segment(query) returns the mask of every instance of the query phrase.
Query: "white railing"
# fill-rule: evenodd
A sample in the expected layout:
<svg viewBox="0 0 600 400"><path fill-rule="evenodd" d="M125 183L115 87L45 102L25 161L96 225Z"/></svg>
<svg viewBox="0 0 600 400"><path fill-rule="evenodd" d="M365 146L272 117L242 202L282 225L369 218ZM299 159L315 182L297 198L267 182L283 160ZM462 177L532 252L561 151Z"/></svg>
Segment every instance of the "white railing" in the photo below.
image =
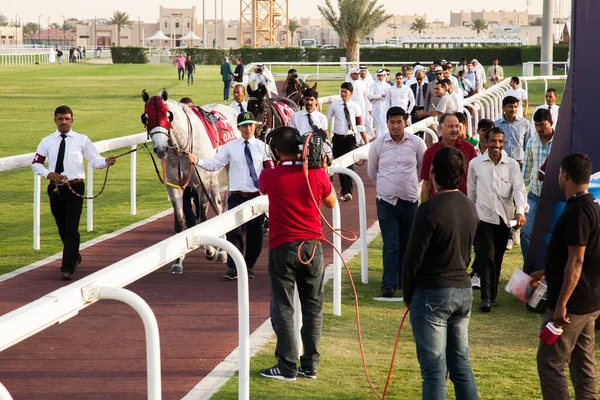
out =
<svg viewBox="0 0 600 400"><path fill-rule="evenodd" d="M121 148L130 146L134 148L138 145L146 142L148 135L144 132L138 134L96 142L94 144L100 153ZM41 201L41 177L34 174L33 229L33 250L40 250L40 223ZM0 158L0 172L2 172L30 166L35 153L31 153L9 157ZM136 214L136 155L134 151L131 155L131 179L130 192L131 212L132 216ZM93 199L87 200L87 232L93 231ZM88 166L87 179L87 196L93 196L93 169Z"/></svg>
<svg viewBox="0 0 600 400"><path fill-rule="evenodd" d="M523 77L531 77L535 76L535 66L550 65L554 68L554 66L561 67L564 72L564 76L568 74L568 69L571 61L557 62L539 62L527 62L522 65L522 73Z"/></svg>
<svg viewBox="0 0 600 400"><path fill-rule="evenodd" d="M0 52L0 66L5 67L28 65L39 64L46 64L50 62L50 51L41 49L17 49L14 51Z"/></svg>
<svg viewBox="0 0 600 400"><path fill-rule="evenodd" d="M122 288L160 268L165 264L186 254L202 245L210 245L222 248L234 259L238 272L238 316L239 324L240 372L239 399L249 399L249 313L248 280L245 262L240 252L230 243L218 237L260 215L267 210L267 196L260 196L203 223L184 231L71 284L48 294L37 300L4 315L0 316L0 352L55 324L63 322L77 315L79 311L102 299L112 299L121 301L131 306L143 320L146 333L146 342L148 369L148 399L159 400L161 396L160 345L155 317L148 305L138 295Z"/></svg>

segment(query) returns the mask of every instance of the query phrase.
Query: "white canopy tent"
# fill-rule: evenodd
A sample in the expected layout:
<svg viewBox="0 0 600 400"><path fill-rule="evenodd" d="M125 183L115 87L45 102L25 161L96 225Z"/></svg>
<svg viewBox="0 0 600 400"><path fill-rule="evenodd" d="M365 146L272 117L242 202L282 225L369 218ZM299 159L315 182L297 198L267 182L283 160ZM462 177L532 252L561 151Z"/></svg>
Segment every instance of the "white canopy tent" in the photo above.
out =
<svg viewBox="0 0 600 400"><path fill-rule="evenodd" d="M147 38L144 39L144 44L147 43L148 40L152 41L172 41L172 39L164 34L161 30L159 30L151 36ZM159 43L160 46L160 42Z"/></svg>
<svg viewBox="0 0 600 400"><path fill-rule="evenodd" d="M178 39L179 40L197 40L202 41L202 38L196 35L194 32L190 31Z"/></svg>

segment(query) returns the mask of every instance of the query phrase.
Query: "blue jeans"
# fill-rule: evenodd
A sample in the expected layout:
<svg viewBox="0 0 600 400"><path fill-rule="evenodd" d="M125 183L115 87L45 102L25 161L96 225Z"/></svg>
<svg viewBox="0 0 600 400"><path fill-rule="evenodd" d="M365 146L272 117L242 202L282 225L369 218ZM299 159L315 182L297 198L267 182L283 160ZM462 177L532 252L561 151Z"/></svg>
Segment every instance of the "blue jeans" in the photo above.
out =
<svg viewBox="0 0 600 400"><path fill-rule="evenodd" d="M468 327L473 297L471 288L446 288L432 289L416 288L410 306L410 317L422 379L422 400L446 399L446 391L445 374L447 369L451 380L454 384L456 400L473 400L478 398L476 386L469 359L468 349Z"/></svg>
<svg viewBox="0 0 600 400"><path fill-rule="evenodd" d="M383 200L377 199L377 214L383 241L383 267L382 288L389 287L393 287L395 292L396 287L401 287L402 277L402 265L407 244L409 240L418 203L416 202L410 202L399 199L395 206Z"/></svg>
<svg viewBox="0 0 600 400"><path fill-rule="evenodd" d="M224 81L224 97L223 95L224 100L229 100L230 94L231 80L227 81Z"/></svg>
<svg viewBox="0 0 600 400"><path fill-rule="evenodd" d="M521 250L524 264L527 264L527 255L529 247L531 240L532 232L538 205L539 201L539 196L530 191L527 197L527 202L529 206L529 211L525 215L527 222L521 229ZM526 272L529 269L525 268Z"/></svg>

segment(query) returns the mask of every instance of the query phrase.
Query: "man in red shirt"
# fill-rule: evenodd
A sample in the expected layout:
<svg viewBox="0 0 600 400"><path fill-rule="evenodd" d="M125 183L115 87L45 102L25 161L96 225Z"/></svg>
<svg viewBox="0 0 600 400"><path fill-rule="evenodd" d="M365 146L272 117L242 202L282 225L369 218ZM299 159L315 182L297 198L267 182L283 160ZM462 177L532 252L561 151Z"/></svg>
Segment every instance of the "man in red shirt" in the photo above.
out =
<svg viewBox="0 0 600 400"><path fill-rule="evenodd" d="M278 162L277 166L270 170L263 170L259 178L259 191L269 197L269 260L268 264L271 295L270 314L273 328L277 336L275 355L279 362L271 368L261 370L261 376L282 380L291 381L296 379L297 374L315 379L320 356L317 349L321 336L324 273L324 263L320 239L323 237L319 209L321 202L328 208L333 208L336 204L336 197L328 176L324 169L309 169L308 178L304 175L302 162L298 159L300 134L293 128L285 126L276 129L271 134L271 148ZM300 368L297 367L298 349L294 326L294 312L293 301L295 286L297 284L303 317L302 338L304 353L300 359Z"/></svg>
<svg viewBox="0 0 600 400"><path fill-rule="evenodd" d="M476 151L473 145L458 138L459 132L459 122L457 118L454 114L443 114L439 120L439 128L442 134L442 140L434 144L427 149L424 154L420 178L423 180L420 202L424 202L435 195L432 184L430 180L430 169L434 154L441 148L447 146L454 147L464 154L467 167L471 160L477 157ZM462 193L467 194L467 169L461 180L458 188Z"/></svg>

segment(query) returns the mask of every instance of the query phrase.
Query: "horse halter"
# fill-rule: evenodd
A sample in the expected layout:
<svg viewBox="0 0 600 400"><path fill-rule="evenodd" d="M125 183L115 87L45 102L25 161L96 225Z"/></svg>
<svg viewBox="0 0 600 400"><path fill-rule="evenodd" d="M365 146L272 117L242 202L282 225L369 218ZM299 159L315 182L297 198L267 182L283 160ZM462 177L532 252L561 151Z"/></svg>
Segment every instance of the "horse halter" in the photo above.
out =
<svg viewBox="0 0 600 400"><path fill-rule="evenodd" d="M161 96L152 96L145 105L144 110L145 111L141 116L141 120L147 130L148 136L151 139L153 135L158 133L163 134L171 141L171 124L173 120L173 113L168 108L167 104L162 100ZM154 130L158 127L158 130Z"/></svg>

